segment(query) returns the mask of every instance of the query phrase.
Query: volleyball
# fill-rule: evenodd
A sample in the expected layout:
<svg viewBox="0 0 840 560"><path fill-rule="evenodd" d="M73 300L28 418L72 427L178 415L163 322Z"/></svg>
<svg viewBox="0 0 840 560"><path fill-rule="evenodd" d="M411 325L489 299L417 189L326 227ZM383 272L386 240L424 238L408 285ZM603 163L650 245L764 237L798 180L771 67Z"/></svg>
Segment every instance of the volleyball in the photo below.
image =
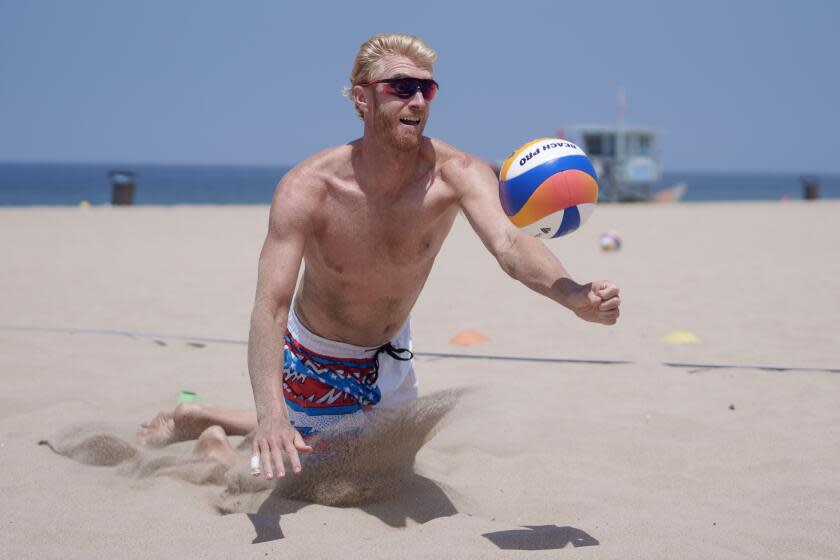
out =
<svg viewBox="0 0 840 560"><path fill-rule="evenodd" d="M555 238L572 233L585 223L593 211L598 197L597 176L592 164L580 147L566 140L554 138L542 138L527 143L519 148L503 163L499 176L499 192L502 208L513 224L529 235L541 238Z"/></svg>

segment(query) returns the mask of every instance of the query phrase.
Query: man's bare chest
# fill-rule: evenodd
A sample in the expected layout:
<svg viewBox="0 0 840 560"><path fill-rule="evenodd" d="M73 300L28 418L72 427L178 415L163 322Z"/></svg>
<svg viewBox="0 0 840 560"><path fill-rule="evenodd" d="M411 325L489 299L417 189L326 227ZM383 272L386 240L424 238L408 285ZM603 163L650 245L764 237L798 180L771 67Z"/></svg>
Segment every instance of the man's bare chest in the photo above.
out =
<svg viewBox="0 0 840 560"><path fill-rule="evenodd" d="M339 197L327 201L322 209L325 214L314 240L314 250L322 264L336 273L356 276L385 271L409 270L428 266L438 252L451 226L457 211L456 200L445 193L437 194L423 193L423 196L406 197L392 202L372 202L361 197Z"/></svg>

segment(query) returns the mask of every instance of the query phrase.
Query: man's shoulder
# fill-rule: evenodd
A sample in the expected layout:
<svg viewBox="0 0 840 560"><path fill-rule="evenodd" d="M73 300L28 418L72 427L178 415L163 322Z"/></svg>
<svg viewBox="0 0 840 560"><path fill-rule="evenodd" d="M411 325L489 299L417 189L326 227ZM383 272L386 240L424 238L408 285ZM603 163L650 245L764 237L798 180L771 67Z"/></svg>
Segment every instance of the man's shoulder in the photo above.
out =
<svg viewBox="0 0 840 560"><path fill-rule="evenodd" d="M435 151L435 155L439 163L440 174L444 180L456 187L465 186L479 177L487 177L494 174L488 163L479 157L460 150L438 139L430 139Z"/></svg>
<svg viewBox="0 0 840 560"><path fill-rule="evenodd" d="M287 177L294 182L298 183L305 179L312 183L323 182L324 180L342 173L349 167L352 150L352 144L345 144L325 149L314 154L297 164L283 178Z"/></svg>
<svg viewBox="0 0 840 560"><path fill-rule="evenodd" d="M352 146L347 144L327 148L316 153L297 164L284 175L278 184L275 199L281 194L285 197L303 198L311 200L320 200L325 194L330 180L343 175L350 166L350 161Z"/></svg>

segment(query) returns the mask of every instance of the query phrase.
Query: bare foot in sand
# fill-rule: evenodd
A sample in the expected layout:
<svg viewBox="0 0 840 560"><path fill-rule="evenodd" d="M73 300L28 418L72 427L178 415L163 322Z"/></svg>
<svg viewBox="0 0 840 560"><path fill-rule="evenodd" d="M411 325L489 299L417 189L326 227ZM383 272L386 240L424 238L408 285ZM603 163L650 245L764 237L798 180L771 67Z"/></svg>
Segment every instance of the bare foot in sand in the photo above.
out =
<svg viewBox="0 0 840 560"><path fill-rule="evenodd" d="M137 433L140 440L147 445L154 446L163 446L176 442L190 440L199 438L208 427L219 426L227 434L244 436L256 429L256 414L254 410L238 410L213 407L192 403L181 403L174 410L160 412L155 418L142 424Z"/></svg>
<svg viewBox="0 0 840 560"><path fill-rule="evenodd" d="M136 434L143 444L151 446L164 446L176 441L175 428L174 411L162 411L154 419L143 423Z"/></svg>
<svg viewBox="0 0 840 560"><path fill-rule="evenodd" d="M219 426L211 426L202 432L198 439L195 447L192 452L199 457L213 459L228 465L235 463L239 457L230 445L228 441L226 432Z"/></svg>

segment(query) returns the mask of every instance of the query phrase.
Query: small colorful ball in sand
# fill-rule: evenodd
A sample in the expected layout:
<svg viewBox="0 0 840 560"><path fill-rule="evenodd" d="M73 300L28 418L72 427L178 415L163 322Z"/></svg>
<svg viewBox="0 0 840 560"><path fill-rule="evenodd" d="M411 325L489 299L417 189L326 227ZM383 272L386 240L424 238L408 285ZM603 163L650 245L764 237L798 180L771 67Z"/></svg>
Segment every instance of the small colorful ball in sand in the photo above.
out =
<svg viewBox="0 0 840 560"><path fill-rule="evenodd" d="M620 250L621 246L621 239L617 232L613 230L608 230L599 237L599 245L602 251L608 252Z"/></svg>

